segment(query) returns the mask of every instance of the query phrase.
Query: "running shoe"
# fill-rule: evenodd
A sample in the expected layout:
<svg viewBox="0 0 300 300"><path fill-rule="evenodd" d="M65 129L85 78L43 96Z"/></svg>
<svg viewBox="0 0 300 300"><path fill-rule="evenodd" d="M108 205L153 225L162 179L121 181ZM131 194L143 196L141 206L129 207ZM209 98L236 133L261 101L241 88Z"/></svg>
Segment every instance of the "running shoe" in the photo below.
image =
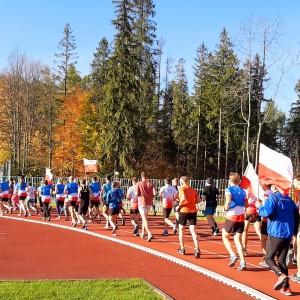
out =
<svg viewBox="0 0 300 300"><path fill-rule="evenodd" d="M259 265L262 267L264 267L269 268L269 267L265 260L264 260L260 262L259 261Z"/></svg>
<svg viewBox="0 0 300 300"><path fill-rule="evenodd" d="M136 235L138 234L139 226L136 224L134 227L133 234Z"/></svg>
<svg viewBox="0 0 300 300"><path fill-rule="evenodd" d="M177 233L177 229L175 224L173 227L173 234L175 235Z"/></svg>
<svg viewBox="0 0 300 300"><path fill-rule="evenodd" d="M143 240L145 235L141 233L140 235L139 233L139 235Z"/></svg>
<svg viewBox="0 0 300 300"><path fill-rule="evenodd" d="M82 226L82 229L87 230L87 221L85 221Z"/></svg>
<svg viewBox="0 0 300 300"><path fill-rule="evenodd" d="M51 216L50 215L47 219L49 222L51 220Z"/></svg>
<svg viewBox="0 0 300 300"><path fill-rule="evenodd" d="M118 226L115 226L112 231L112 235L114 235L116 233L117 227Z"/></svg>
<svg viewBox="0 0 300 300"><path fill-rule="evenodd" d="M169 234L168 235L168 230L164 230L163 234L164 236L168 236Z"/></svg>
<svg viewBox="0 0 300 300"><path fill-rule="evenodd" d="M199 248L196 248L195 250L194 257L196 258L200 258L201 252Z"/></svg>
<svg viewBox="0 0 300 300"><path fill-rule="evenodd" d="M247 250L248 249L244 248L243 249L244 256L248 256Z"/></svg>
<svg viewBox="0 0 300 300"><path fill-rule="evenodd" d="M101 218L100 217L97 219L97 223L100 223L101 222Z"/></svg>
<svg viewBox="0 0 300 300"><path fill-rule="evenodd" d="M285 282L287 281L288 277L287 275L283 274L281 274L278 278L278 279L274 286L274 290L280 290Z"/></svg>
<svg viewBox="0 0 300 300"><path fill-rule="evenodd" d="M291 296L292 294L291 290L288 286L288 288L282 288L281 287L280 292L286 295L287 296Z"/></svg>
<svg viewBox="0 0 300 300"><path fill-rule="evenodd" d="M177 251L177 253L184 255L185 255L185 249L181 248L180 247Z"/></svg>
<svg viewBox="0 0 300 300"><path fill-rule="evenodd" d="M109 227L109 225L107 224L103 227L106 229L110 228Z"/></svg>
<svg viewBox="0 0 300 300"><path fill-rule="evenodd" d="M217 236L218 235L217 231L214 231L213 236Z"/></svg>
<svg viewBox="0 0 300 300"><path fill-rule="evenodd" d="M73 222L71 223L72 227L76 227L77 225L77 223L75 222Z"/></svg>
<svg viewBox="0 0 300 300"><path fill-rule="evenodd" d="M296 275L298 274L294 274L290 276L291 280L294 282L300 283L300 276Z"/></svg>
<svg viewBox="0 0 300 300"><path fill-rule="evenodd" d="M125 220L126 219L122 218L122 226L126 225L125 224Z"/></svg>
<svg viewBox="0 0 300 300"><path fill-rule="evenodd" d="M238 259L239 258L235 255L234 255L230 258L229 267L233 267L235 264L235 263Z"/></svg>
<svg viewBox="0 0 300 300"><path fill-rule="evenodd" d="M294 259L293 257L292 261L292 265L297 265L297 259Z"/></svg>
<svg viewBox="0 0 300 300"><path fill-rule="evenodd" d="M246 262L241 262L238 268L236 269L239 271L247 270L246 269Z"/></svg>
<svg viewBox="0 0 300 300"><path fill-rule="evenodd" d="M151 242L153 238L153 235L152 234L148 235L148 237L147 242Z"/></svg>
<svg viewBox="0 0 300 300"><path fill-rule="evenodd" d="M218 226L215 228L215 232L218 233L219 233L220 230Z"/></svg>

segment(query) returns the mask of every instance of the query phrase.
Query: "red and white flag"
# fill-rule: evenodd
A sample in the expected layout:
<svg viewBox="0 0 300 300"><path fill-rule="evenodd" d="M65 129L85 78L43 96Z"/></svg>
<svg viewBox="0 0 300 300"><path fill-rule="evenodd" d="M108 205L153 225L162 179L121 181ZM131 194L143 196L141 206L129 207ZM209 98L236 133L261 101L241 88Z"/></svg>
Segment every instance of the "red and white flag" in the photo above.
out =
<svg viewBox="0 0 300 300"><path fill-rule="evenodd" d="M48 168L46 168L46 171L45 180L49 181L48 182L48 184L52 184L53 175L50 169Z"/></svg>
<svg viewBox="0 0 300 300"><path fill-rule="evenodd" d="M293 167L290 158L284 155L269 148L262 144L260 144L259 166L258 171L258 176L261 183L270 184L275 185L280 192L284 195L288 194L292 184L293 180Z"/></svg>
<svg viewBox="0 0 300 300"><path fill-rule="evenodd" d="M260 186L258 175L257 175L253 166L250 162L248 165L245 171L240 184L240 187L244 188L247 192L247 194L248 202L249 206L246 211L247 214L255 214L256 212L255 202L260 198L263 198L264 194L264 192L261 185Z"/></svg>
<svg viewBox="0 0 300 300"><path fill-rule="evenodd" d="M85 170L86 173L90 172L90 173L94 172L98 172L98 169L97 160L89 160L84 158L83 160L84 164Z"/></svg>

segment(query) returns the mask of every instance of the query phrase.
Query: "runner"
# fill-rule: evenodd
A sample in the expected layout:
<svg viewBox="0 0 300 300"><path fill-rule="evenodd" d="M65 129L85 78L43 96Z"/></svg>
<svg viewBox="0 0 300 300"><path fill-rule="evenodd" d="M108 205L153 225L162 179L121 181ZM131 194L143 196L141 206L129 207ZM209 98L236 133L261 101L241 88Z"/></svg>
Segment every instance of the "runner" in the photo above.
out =
<svg viewBox="0 0 300 300"><path fill-rule="evenodd" d="M180 179L180 183L181 187L179 191L179 205L175 208L179 213L179 236L180 248L177 252L181 254L185 255L184 240L184 236L185 226L189 220L189 229L192 236L195 248L194 257L199 258L201 253L200 251L197 234L195 229L197 222L197 203L200 203L201 200L196 190L189 186L189 178L186 176L182 176Z"/></svg>
<svg viewBox="0 0 300 300"><path fill-rule="evenodd" d="M142 218L142 229L141 238L144 238L145 232L146 229L148 235L147 242L152 242L150 241L154 238L149 228L148 220L147 217L149 212L150 212L156 193L155 187L147 180L146 172L142 172L141 175L141 181L139 181L136 185L136 194L138 197L138 206L140 214Z"/></svg>
<svg viewBox="0 0 300 300"><path fill-rule="evenodd" d="M92 179L92 183L89 186L92 191L92 195L90 199L89 210L89 216L91 221L93 221L97 216L97 221L99 224L101 220L100 217L99 205L100 203L100 194L101 186L97 179L97 177L93 177ZM94 208L94 213L93 211Z"/></svg>
<svg viewBox="0 0 300 300"><path fill-rule="evenodd" d="M7 212L12 212L12 208L9 204L9 195L10 197L9 190L9 183L4 176L2 179L0 185L0 200L1 204L0 209L0 214L2 217L3 213L2 210L5 208Z"/></svg>
<svg viewBox="0 0 300 300"><path fill-rule="evenodd" d="M92 189L86 184L86 180L82 178L81 183L78 192L78 199L80 199L80 202L78 210L78 218L81 220L82 224L82 229L88 230L87 229L87 224L86 215L88 211L90 200L90 199L93 195Z"/></svg>
<svg viewBox="0 0 300 300"><path fill-rule="evenodd" d="M36 189L33 187L31 182L29 182L27 187L26 188L27 195L26 202L26 209L29 216L31 216L29 209L31 208L31 209L35 211L36 214L38 214L38 210L35 203L36 193Z"/></svg>
<svg viewBox="0 0 300 300"><path fill-rule="evenodd" d="M286 259L290 243L292 236L297 234L299 223L299 212L293 200L288 196L280 193L274 184L270 187L274 194L267 198L264 205L261 204L261 201L257 201L256 206L261 217L269 217L268 229L269 241L269 248L266 257L266 261L269 266L277 276L277 280L274 286L274 290L278 290L288 296L292 295L289 284L288 269L286 265ZM274 259L277 255L277 264Z"/></svg>
<svg viewBox="0 0 300 300"><path fill-rule="evenodd" d="M63 183L63 179L60 177L58 180L57 184L56 184L54 193L56 194L56 203L57 219L61 219L61 215L64 210L65 196L64 192L65 186ZM66 210L65 213L66 215Z"/></svg>
<svg viewBox="0 0 300 300"><path fill-rule="evenodd" d="M297 263L297 273L292 275L291 276L291 280L300 284L300 224L299 222L297 237L296 235L297 247L297 255L296 259ZM298 210L300 214L300 211L299 200L297 204L298 206Z"/></svg>
<svg viewBox="0 0 300 300"><path fill-rule="evenodd" d="M43 215L43 207L42 198L42 194L41 189L43 185L43 181L41 181L39 186L37 190L37 192L38 200L41 211L41 215Z"/></svg>
<svg viewBox="0 0 300 300"><path fill-rule="evenodd" d="M119 213L118 215L121 220L122 227L123 226L125 226L125 218L122 216L125 215L126 212L124 208L123 207L123 202L121 201L119 204ZM122 199L125 197L125 196L121 187L121 183L119 181L119 189Z"/></svg>
<svg viewBox="0 0 300 300"><path fill-rule="evenodd" d="M25 202L27 195L26 189L27 185L25 181L25 177L23 176L21 176L19 181L15 186L15 191L14 193L18 195L19 200L19 204L20 212L18 216L21 216L22 212L24 212L24 216L27 217L28 215L25 206Z"/></svg>
<svg viewBox="0 0 300 300"><path fill-rule="evenodd" d="M221 195L218 189L212 185L212 178L208 178L206 181L205 186L202 193L202 199L206 201L205 216L206 214L207 221L212 230L211 235L217 236L219 232L219 228L214 218L214 215L216 211L217 205L218 205L217 200L220 199Z"/></svg>
<svg viewBox="0 0 300 300"><path fill-rule="evenodd" d="M226 211L226 220L222 232L222 236L223 242L226 248L230 255L229 267L233 267L238 258L233 250L230 240L230 235L235 233L234 240L240 259L240 266L236 269L240 271L246 269L246 263L245 261L242 243L242 234L244 230L244 222L245 216L244 214L245 210L245 206L247 206L247 200L245 191L240 187L238 186L240 182L240 174L231 172L229 176L229 187L225 191L225 200L224 211Z"/></svg>
<svg viewBox="0 0 300 300"><path fill-rule="evenodd" d="M137 180L134 176L131 180L132 180L132 186L129 187L127 191L127 199L130 200L130 217L131 223L134 227L133 233L135 236L139 236L139 223L140 215L138 207L138 198L135 193L135 191Z"/></svg>
<svg viewBox="0 0 300 300"><path fill-rule="evenodd" d="M78 185L74 180L73 176L69 176L69 181L65 187L64 193L67 195L68 203L72 221L71 224L74 228L77 224L77 223L75 219L75 207L77 203L78 197Z"/></svg>
<svg viewBox="0 0 300 300"><path fill-rule="evenodd" d="M263 259L259 264L260 266L265 267L269 267L265 260L266 255L267 243L268 237L267 226L268 218L263 218L262 216L261 221L261 244L263 255ZM262 184L262 187L264 191L263 200L262 198L262 203L264 206L265 201L269 196L273 194L273 193L271 190L271 185Z"/></svg>
<svg viewBox="0 0 300 300"><path fill-rule="evenodd" d="M44 180L43 183L41 190L43 207L43 217L45 221L47 219L49 222L51 219L49 205L51 201L52 188L52 184L50 184L49 185L48 180Z"/></svg>
<svg viewBox="0 0 300 300"><path fill-rule="evenodd" d="M168 176L165 180L165 186L161 187L160 191L159 192L159 196L162 202L163 213L165 224L165 228L163 234L163 235L167 236L169 235L168 230L168 225L172 227L173 231L173 235L177 233L176 224L173 224L173 223L169 218L171 211L172 211L173 203L174 196L178 194L178 191L172 186L171 185L171 180Z"/></svg>
<svg viewBox="0 0 300 300"><path fill-rule="evenodd" d="M175 215L176 223L176 229L178 232L179 224L178 220L179 218L179 214L176 209L177 205L178 207L179 202L178 193L174 195L173 204L173 210ZM172 185L178 192L180 188L178 178L174 178L172 182Z"/></svg>
<svg viewBox="0 0 300 300"><path fill-rule="evenodd" d="M107 201L107 195L109 191L110 191L112 187L111 182L111 177L112 176L108 175L105 180L106 180L106 183L104 184L100 194L100 197L103 205L103 209L102 213L106 220L106 223L105 228L109 229L109 216L108 218L109 205Z"/></svg>
<svg viewBox="0 0 300 300"><path fill-rule="evenodd" d="M109 222L113 229L112 230L112 235L116 236L118 234L116 233L117 227L117 217L119 213L119 205L122 201L122 195L119 182L115 181L112 185L112 189L107 193L107 202L109 205Z"/></svg>

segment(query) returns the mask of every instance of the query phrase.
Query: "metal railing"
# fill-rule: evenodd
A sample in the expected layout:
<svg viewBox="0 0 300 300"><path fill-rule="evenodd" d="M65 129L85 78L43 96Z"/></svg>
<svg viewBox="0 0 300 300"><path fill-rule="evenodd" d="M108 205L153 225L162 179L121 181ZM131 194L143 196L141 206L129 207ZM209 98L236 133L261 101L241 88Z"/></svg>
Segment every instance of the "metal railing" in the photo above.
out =
<svg viewBox="0 0 300 300"><path fill-rule="evenodd" d="M214 180L212 184L218 188L222 196L218 201L218 205L216 215L222 217L224 216L223 208L224 202L224 196L225 190L228 185L228 180L220 179L222 180ZM155 186L156 190L156 197L154 202L157 212L162 212L161 202L159 198L159 191L162 186L164 186L164 179L149 179L150 182ZM205 180L190 180L190 186L197 190L198 194L201 195L204 187L205 187ZM132 184L130 178L114 178L121 183L121 187L126 195L127 191ZM41 181L44 180L44 177L26 177L26 182L31 182L33 186L37 189L40 185ZM202 201L198 206L199 215L204 215L205 207L205 201ZM123 205L124 209L129 210L130 208L130 201L124 200ZM105 182L105 178L98 178L98 179L102 186ZM53 183L56 183L58 179L57 177L53 178ZM64 178L65 182L69 178Z"/></svg>

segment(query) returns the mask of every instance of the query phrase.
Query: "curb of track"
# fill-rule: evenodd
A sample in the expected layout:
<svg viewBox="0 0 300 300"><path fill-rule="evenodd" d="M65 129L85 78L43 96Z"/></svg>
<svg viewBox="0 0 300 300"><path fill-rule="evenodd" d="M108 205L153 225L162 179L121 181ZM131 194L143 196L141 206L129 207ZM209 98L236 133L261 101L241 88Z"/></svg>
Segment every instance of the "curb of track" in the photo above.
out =
<svg viewBox="0 0 300 300"><path fill-rule="evenodd" d="M2 216L2 218L20 221L39 224L53 227L65 229L89 235L106 240L114 242L140 250L150 254L167 260L192 270L196 272L209 277L215 280L227 285L244 293L256 299L273 300L277 299L270 296L236 281L226 277L217 273L196 265L183 260L171 255L143 246L130 242L118 239L119 238L111 237L97 233L63 225L55 224L47 222L19 218L7 216Z"/></svg>

